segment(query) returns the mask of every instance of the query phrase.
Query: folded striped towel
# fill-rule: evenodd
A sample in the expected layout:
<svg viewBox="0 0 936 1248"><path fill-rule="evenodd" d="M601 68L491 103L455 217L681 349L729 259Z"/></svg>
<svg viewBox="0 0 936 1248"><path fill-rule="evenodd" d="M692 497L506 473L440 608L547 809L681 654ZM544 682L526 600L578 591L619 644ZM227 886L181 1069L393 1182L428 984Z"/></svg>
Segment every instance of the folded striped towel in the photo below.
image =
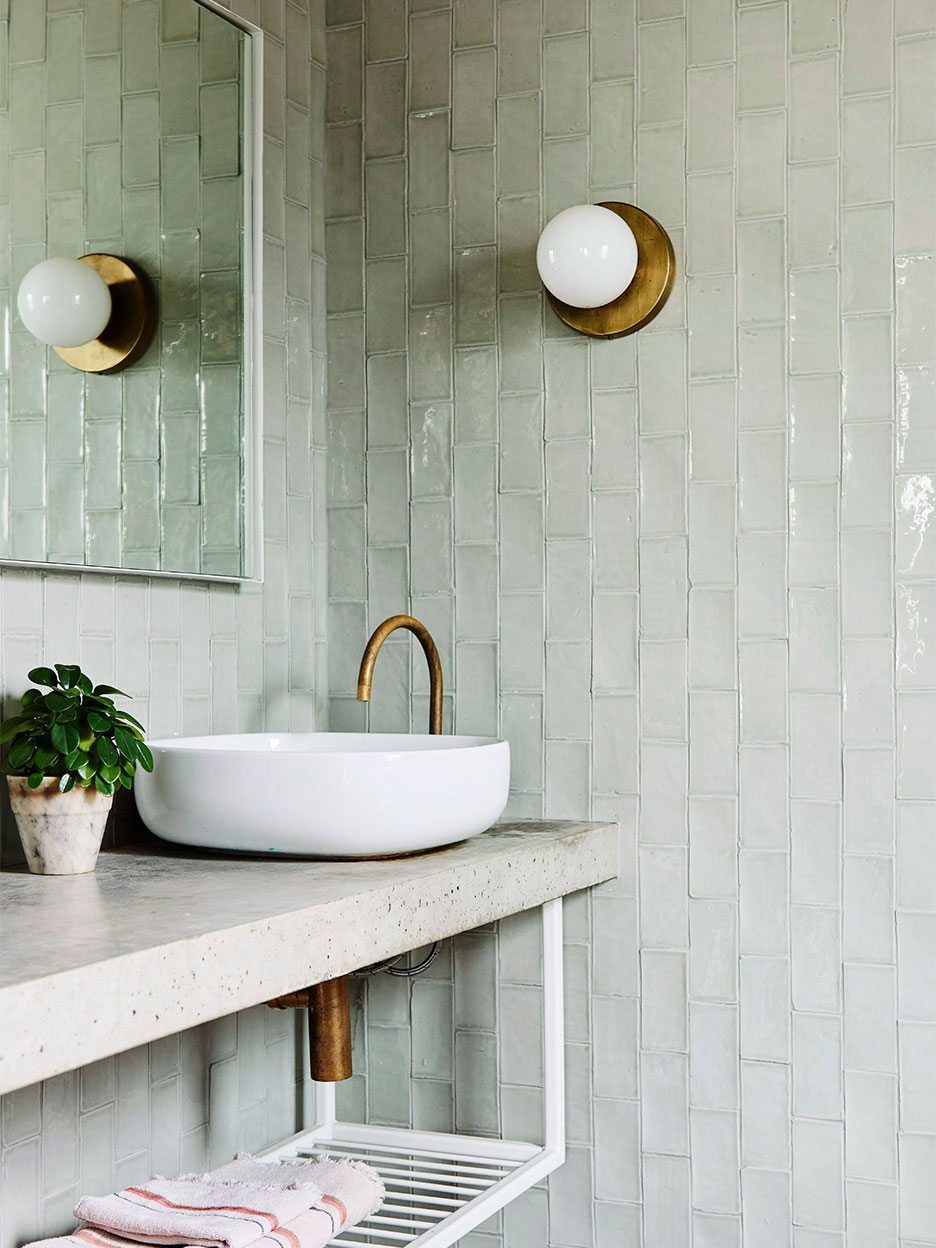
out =
<svg viewBox="0 0 936 1248"><path fill-rule="evenodd" d="M134 1244L187 1245L209 1248L322 1248L340 1231L373 1214L385 1196L382 1181L373 1169L357 1161L323 1159L281 1164L262 1162L248 1156L202 1175L187 1175L171 1180L158 1178L104 1197L82 1197L74 1210L82 1225L68 1236L40 1241L26 1248L131 1248Z"/></svg>

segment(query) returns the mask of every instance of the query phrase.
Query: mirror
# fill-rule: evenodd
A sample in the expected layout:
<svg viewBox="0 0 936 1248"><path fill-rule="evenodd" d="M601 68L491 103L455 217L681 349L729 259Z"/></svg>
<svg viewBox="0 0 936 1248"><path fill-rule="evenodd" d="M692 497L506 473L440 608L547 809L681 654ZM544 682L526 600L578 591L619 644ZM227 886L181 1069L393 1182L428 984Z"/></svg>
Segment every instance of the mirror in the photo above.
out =
<svg viewBox="0 0 936 1248"><path fill-rule="evenodd" d="M259 576L258 356L259 120L254 84L260 81L260 33L207 0L9 0L9 22L0 21L0 136L9 135L0 199L0 561L42 566L89 567L237 579ZM17 294L25 274L46 257L82 258L92 252L121 257L144 274L156 298L155 329L144 352L120 372L80 372L28 331L17 310Z"/></svg>

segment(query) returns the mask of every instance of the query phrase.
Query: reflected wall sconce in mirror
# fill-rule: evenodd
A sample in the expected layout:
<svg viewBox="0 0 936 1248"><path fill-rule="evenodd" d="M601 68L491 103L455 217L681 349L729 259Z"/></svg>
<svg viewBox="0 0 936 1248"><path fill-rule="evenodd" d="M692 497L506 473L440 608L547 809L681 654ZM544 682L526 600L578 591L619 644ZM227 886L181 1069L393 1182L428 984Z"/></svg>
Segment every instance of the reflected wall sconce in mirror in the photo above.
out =
<svg viewBox="0 0 936 1248"><path fill-rule="evenodd" d="M565 210L550 220L540 236L537 248L537 266L551 305L561 320L578 331L595 337L612 338L634 333L650 322L663 307L673 286L675 259L672 243L665 230L653 217L635 206L618 202L606 202L594 205L578 205Z"/></svg>
<svg viewBox="0 0 936 1248"><path fill-rule="evenodd" d="M17 300L19 314L27 329L39 340L51 346L64 361L77 370L95 373L114 373L127 367L142 355L151 340L156 321L155 296L144 274L128 260L97 252L76 259L57 257L39 262L28 271L20 284Z"/></svg>

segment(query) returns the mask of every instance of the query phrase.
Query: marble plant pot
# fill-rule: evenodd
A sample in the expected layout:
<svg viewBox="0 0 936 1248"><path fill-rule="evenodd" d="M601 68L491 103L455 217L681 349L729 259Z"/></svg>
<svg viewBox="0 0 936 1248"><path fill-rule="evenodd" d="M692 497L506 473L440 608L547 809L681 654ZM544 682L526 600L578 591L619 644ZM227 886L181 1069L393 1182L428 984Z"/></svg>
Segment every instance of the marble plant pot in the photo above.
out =
<svg viewBox="0 0 936 1248"><path fill-rule="evenodd" d="M38 874L63 875L82 874L94 871L113 797L100 794L96 789L77 786L67 793L59 792L59 777L45 777L38 788L30 790L26 777L8 776L10 800L30 872Z"/></svg>

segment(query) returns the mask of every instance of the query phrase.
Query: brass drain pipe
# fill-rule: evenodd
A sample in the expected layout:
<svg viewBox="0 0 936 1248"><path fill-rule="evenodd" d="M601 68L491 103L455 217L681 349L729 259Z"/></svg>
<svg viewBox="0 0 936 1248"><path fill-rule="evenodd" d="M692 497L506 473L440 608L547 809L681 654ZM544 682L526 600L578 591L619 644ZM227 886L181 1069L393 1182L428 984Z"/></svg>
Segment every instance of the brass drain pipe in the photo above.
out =
<svg viewBox="0 0 936 1248"><path fill-rule="evenodd" d="M283 1010L293 1008L307 1009L308 1018L309 1049L311 1078L319 1082L336 1082L349 1079L352 1075L350 1014L347 976L342 976L318 984L306 989L279 997L266 1003L270 1008Z"/></svg>

